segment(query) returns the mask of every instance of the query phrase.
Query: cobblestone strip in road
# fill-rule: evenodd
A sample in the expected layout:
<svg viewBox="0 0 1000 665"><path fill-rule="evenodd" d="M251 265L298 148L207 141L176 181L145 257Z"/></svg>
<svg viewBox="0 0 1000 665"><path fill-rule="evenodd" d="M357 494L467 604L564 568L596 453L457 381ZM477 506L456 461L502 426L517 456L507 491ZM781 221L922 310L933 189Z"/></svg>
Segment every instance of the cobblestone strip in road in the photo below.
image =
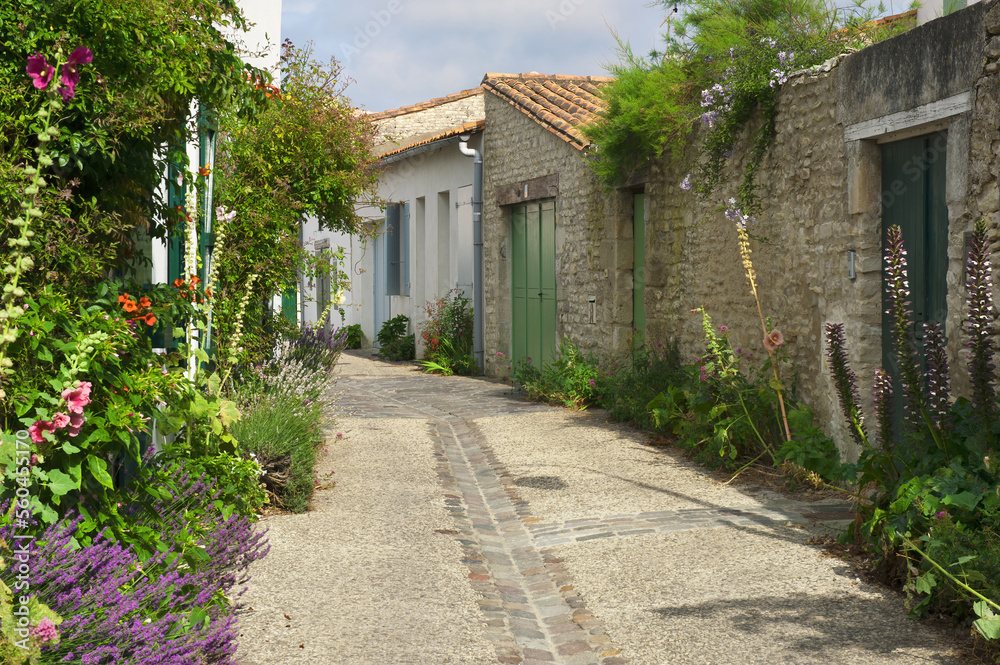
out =
<svg viewBox="0 0 1000 665"><path fill-rule="evenodd" d="M502 481L509 476L494 455L472 419L487 413L481 399L467 393L450 395L413 391L394 381L366 380L364 387L352 381L354 391L365 391L383 403L376 413L392 412L398 417L418 414L428 418L437 459L437 474L444 493L445 505L455 522L455 529L443 530L456 537L463 549L463 563L468 566L470 582L479 595L479 605L487 627L487 635L495 646L499 663L529 665L558 662L567 665L622 665L627 662L573 586L561 559L538 547L524 522L532 520L527 503ZM355 392L351 401L357 410L370 413L368 401ZM511 402L512 410L533 410L538 406Z"/></svg>
<svg viewBox="0 0 1000 665"><path fill-rule="evenodd" d="M546 547L607 537L636 535L648 533L680 531L723 527L763 525L770 526L780 522L802 521L802 515L789 511L760 508L724 508L720 509L688 509L673 511L661 511L614 515L601 518L576 519L554 524L537 523L527 525L537 547ZM833 513L842 513L850 510L850 504L836 504L827 506L816 506L812 509Z"/></svg>

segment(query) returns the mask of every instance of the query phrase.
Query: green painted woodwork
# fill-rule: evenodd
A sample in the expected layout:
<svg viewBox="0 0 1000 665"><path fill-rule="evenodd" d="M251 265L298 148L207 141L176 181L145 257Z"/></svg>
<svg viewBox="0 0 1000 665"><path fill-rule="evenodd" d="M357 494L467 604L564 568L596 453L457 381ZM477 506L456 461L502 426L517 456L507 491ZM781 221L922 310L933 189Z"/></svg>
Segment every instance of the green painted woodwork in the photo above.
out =
<svg viewBox="0 0 1000 665"><path fill-rule="evenodd" d="M293 323L298 323L298 313L297 290L294 282L289 282L282 293L281 302L281 307L282 315Z"/></svg>
<svg viewBox="0 0 1000 665"><path fill-rule="evenodd" d="M634 246L633 257L633 327L644 336L646 324L645 301L645 278L644 274L645 258L645 210L644 193L635 193L633 197L633 242Z"/></svg>
<svg viewBox="0 0 1000 665"><path fill-rule="evenodd" d="M893 225L901 226L906 253L911 305L917 340L922 338L922 322L944 322L947 316L947 275L948 216L945 201L945 170L947 139L946 131L884 144L882 148L882 244L884 249L886 229ZM883 367L898 377L898 367L892 351L890 317L884 313L888 305L887 295L883 283Z"/></svg>
<svg viewBox="0 0 1000 665"><path fill-rule="evenodd" d="M536 366L552 361L556 355L556 289L555 266L555 200L546 200L513 206L511 213L512 251L511 261L512 279L512 354L515 361L530 357Z"/></svg>

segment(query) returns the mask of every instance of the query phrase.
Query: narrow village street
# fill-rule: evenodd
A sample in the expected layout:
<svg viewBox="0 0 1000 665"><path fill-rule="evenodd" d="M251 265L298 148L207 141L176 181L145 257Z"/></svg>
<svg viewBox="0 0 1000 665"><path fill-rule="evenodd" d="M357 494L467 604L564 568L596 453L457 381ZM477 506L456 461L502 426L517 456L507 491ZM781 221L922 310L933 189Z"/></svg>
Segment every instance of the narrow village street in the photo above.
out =
<svg viewBox="0 0 1000 665"><path fill-rule="evenodd" d="M808 505L764 490L750 492L722 484L677 453L648 446L644 433L606 422L602 412L582 413L521 401L506 385L481 379L429 376L409 366L375 360L370 351L350 351L342 355L338 421L319 475L334 472L335 487L318 492L308 514L267 516L260 524L269 529L271 554L255 563L239 621L241 665L334 664L366 665L523 663L671 665L965 663L953 633L906 619L901 596L858 580L848 564L806 541L831 531L849 505L831 499Z"/></svg>

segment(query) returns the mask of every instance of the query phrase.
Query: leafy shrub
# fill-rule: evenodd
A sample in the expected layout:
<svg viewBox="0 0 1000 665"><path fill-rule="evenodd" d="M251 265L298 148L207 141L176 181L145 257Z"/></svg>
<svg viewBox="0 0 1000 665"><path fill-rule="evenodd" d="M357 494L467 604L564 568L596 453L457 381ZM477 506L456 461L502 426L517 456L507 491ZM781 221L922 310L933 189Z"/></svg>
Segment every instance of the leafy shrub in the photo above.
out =
<svg viewBox="0 0 1000 665"><path fill-rule="evenodd" d="M376 337L380 350L380 355L390 360L396 361L405 360L413 360L415 356L415 336L406 334L410 318L401 314L384 322Z"/></svg>
<svg viewBox="0 0 1000 665"><path fill-rule="evenodd" d="M457 288L436 301L426 303L425 309L428 319L420 325L421 334L425 347L425 360L422 364L426 370L438 372L447 375L457 374L462 375L478 374L479 370L478 364L472 353L473 339L473 314L469 300Z"/></svg>
<svg viewBox="0 0 1000 665"><path fill-rule="evenodd" d="M363 338L362 328L360 324L351 324L346 327L347 334L345 348L350 349L358 349L362 348Z"/></svg>
<svg viewBox="0 0 1000 665"><path fill-rule="evenodd" d="M532 365L530 358L514 363L512 377L530 399L560 403L572 409L583 409L597 401L599 372L596 361L592 355L585 357L573 342L566 338L561 342L558 357L540 368Z"/></svg>
<svg viewBox="0 0 1000 665"><path fill-rule="evenodd" d="M620 361L611 363L597 380L600 406L608 411L613 420L631 422L645 429L654 430L655 426L648 404L652 399L672 385L679 385L684 379L677 343L657 344L654 350L641 342L641 336L636 335L634 347L628 356Z"/></svg>
<svg viewBox="0 0 1000 665"><path fill-rule="evenodd" d="M720 326L717 333L707 312L702 311L706 351L699 364L685 367L683 380L652 399L648 405L656 428L676 434L678 444L694 453L699 460L711 466L735 467L741 460L764 458L774 462L776 450L786 441L782 425L777 391L772 388L772 360L768 355L758 367L752 364L754 353L730 347L727 326ZM782 363L780 348L775 351L775 362Z"/></svg>

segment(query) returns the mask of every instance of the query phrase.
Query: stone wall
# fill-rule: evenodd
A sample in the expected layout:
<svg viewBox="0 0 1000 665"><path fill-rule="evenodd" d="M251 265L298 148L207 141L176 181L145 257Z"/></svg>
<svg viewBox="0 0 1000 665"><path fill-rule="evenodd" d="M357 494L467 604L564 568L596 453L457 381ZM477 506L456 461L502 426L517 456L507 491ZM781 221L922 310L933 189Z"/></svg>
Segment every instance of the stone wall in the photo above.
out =
<svg viewBox="0 0 1000 665"><path fill-rule="evenodd" d="M758 192L764 208L750 229L763 313L785 334L785 352L797 371L797 396L809 405L849 458L857 454L848 438L825 357L824 326L831 322L844 322L851 358L872 428L871 378L881 361L882 184L880 143L947 129L948 270L946 331L955 392L968 392L962 321L964 306L964 238L979 218L989 221L995 251L1000 251L1000 78L1000 0L980 3L863 50L790 77L780 92L775 139L760 168ZM593 179L581 153L493 95L486 94L485 217L486 351L510 351L510 278L502 248L509 254L509 221L492 196L497 187L558 172L557 220L558 332L590 350L621 353L626 347L632 319L631 191L607 195ZM647 342L678 341L685 361L695 361L703 351L701 317L690 310L704 306L718 325L727 324L733 344L762 361L763 329L740 262L736 230L720 211L736 191L746 164L739 150L709 201L678 187L691 165L665 159L652 164L646 183L646 292ZM587 296L598 296L599 324L585 324ZM847 278L847 250L856 251L857 278Z"/></svg>
<svg viewBox="0 0 1000 665"><path fill-rule="evenodd" d="M485 100L487 119L484 142L484 348L487 359L495 358L496 352L511 353L510 207L498 205L498 190L546 176L557 175L556 222L557 337L568 336L587 350L624 349L631 326L632 257L630 241L625 256L617 239L627 233L631 239L631 197L625 193L607 194L596 181L581 151L546 130L504 100L488 93ZM588 296L597 296L597 323L589 323Z"/></svg>
<svg viewBox="0 0 1000 665"><path fill-rule="evenodd" d="M407 139L432 136L461 125L484 118L484 106L483 91L463 96L456 94L457 99L424 108L420 105L413 106L413 111L387 117L380 117L384 114L376 114L374 118L378 126L381 142L393 145L410 143Z"/></svg>

